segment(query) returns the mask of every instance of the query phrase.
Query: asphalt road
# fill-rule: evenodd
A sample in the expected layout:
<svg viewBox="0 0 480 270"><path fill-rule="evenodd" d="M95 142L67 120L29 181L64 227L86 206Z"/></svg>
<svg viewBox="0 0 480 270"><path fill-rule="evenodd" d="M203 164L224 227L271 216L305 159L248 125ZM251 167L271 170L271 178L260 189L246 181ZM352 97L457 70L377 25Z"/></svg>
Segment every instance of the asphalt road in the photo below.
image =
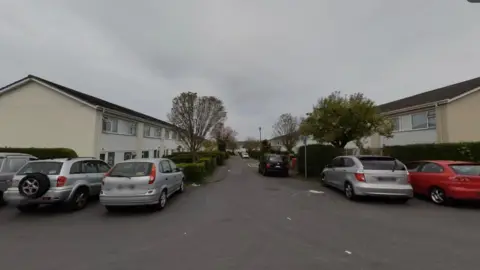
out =
<svg viewBox="0 0 480 270"><path fill-rule="evenodd" d="M263 269L288 270L307 269L380 269L384 270L409 269L478 269L480 234L480 207L437 207L421 200L413 200L406 205L380 200L368 200L356 203L345 200L340 193L321 187L315 183L286 178L264 177L257 174L255 168L247 166L248 162L235 157L229 161L229 174L223 181L198 187L191 187L183 194L173 197L165 210L157 213L149 213L138 209L116 214L108 214L98 203L94 203L84 210L76 213L65 213L54 208L48 208L33 214L21 214L11 208L0 208L0 269L43 270L85 270L100 269L104 270L183 269L239 269L252 270ZM323 194L310 194L309 189L322 190Z"/></svg>

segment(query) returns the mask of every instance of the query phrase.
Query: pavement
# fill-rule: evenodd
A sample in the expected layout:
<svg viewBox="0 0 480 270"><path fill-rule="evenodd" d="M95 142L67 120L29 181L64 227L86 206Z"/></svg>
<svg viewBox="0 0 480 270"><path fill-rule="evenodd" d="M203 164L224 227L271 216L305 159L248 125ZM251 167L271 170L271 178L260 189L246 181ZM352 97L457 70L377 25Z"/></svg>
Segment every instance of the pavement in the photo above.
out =
<svg viewBox="0 0 480 270"><path fill-rule="evenodd" d="M480 234L480 208L471 206L439 207L415 198L405 205L383 200L346 201L341 193L322 187L317 183L292 179L260 176L254 167L247 165L255 161L232 157L229 161L228 175L221 181L187 189L185 193L172 197L163 211L155 213L134 209L116 214L109 214L95 201L81 212L66 213L56 208L46 208L32 214L22 214L9 207L0 208L0 268L28 270L84 270L203 269L255 270L260 269L290 270L305 269L366 269L370 270L423 269L478 269Z"/></svg>

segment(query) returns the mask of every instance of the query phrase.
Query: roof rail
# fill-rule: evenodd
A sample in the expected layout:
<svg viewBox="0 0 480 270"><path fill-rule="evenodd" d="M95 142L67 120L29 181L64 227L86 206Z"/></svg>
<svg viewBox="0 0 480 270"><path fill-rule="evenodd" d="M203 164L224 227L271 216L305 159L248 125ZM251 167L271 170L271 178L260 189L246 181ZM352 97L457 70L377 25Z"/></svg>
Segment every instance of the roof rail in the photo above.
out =
<svg viewBox="0 0 480 270"><path fill-rule="evenodd" d="M97 159L94 157L75 157L73 158L67 158L67 160L78 159L88 159L86 158L93 159Z"/></svg>

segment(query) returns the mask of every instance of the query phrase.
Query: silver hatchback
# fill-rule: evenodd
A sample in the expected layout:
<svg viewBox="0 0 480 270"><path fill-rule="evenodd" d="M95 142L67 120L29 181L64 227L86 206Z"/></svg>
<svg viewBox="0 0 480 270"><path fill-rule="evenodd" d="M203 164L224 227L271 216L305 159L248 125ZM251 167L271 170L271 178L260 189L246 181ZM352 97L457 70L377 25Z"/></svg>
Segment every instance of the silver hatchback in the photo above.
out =
<svg viewBox="0 0 480 270"><path fill-rule="evenodd" d="M183 171L174 164L171 160L162 158L155 158L153 159L138 159L125 161L117 163L105 176L102 183L102 189L100 195L100 202L105 206L108 211L112 211L124 206L149 206L156 210L160 210L164 208L167 202L167 198L176 192L184 192L184 176Z"/></svg>
<svg viewBox="0 0 480 270"><path fill-rule="evenodd" d="M399 198L406 203L413 195L413 190L409 180L409 174L404 164L394 158L385 156L339 156L332 160L331 164L327 165L323 171L321 180L323 184L342 190L347 198L352 200L360 196L382 196Z"/></svg>

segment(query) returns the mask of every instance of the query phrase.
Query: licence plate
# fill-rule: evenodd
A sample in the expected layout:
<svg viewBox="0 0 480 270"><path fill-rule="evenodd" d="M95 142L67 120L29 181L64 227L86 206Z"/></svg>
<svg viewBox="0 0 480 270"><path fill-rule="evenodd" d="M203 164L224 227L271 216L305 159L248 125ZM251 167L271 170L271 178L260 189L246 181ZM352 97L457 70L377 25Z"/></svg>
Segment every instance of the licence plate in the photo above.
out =
<svg viewBox="0 0 480 270"><path fill-rule="evenodd" d="M377 179L380 181L396 181L396 178L392 177L378 177Z"/></svg>
<svg viewBox="0 0 480 270"><path fill-rule="evenodd" d="M274 166L277 168L281 168L281 166L277 165L278 166Z"/></svg>

